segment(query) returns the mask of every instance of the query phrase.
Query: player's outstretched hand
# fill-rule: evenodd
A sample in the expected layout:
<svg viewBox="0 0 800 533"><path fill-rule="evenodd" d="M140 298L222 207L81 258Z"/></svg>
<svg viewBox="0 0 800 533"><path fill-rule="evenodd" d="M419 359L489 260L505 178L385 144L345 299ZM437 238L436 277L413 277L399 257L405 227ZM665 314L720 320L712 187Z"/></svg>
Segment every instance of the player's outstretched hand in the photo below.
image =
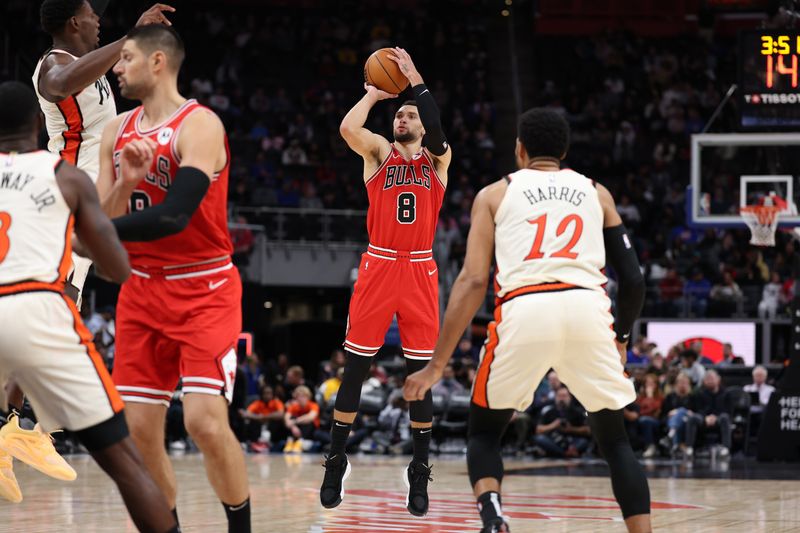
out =
<svg viewBox="0 0 800 533"><path fill-rule="evenodd" d="M168 12L172 13L176 11L172 6L158 3L159 4L155 4L141 15L136 25L137 27L140 26L152 24L162 24L170 27L173 24L165 17L164 12Z"/></svg>
<svg viewBox="0 0 800 533"><path fill-rule="evenodd" d="M132 185L136 185L144 178L151 167L157 145L152 139L147 138L133 140L127 143L123 148L120 159L120 169L124 182Z"/></svg>
<svg viewBox="0 0 800 533"><path fill-rule="evenodd" d="M386 99L397 98L399 95L383 91L374 86L369 84L365 82L364 87L367 93L378 101Z"/></svg>
<svg viewBox="0 0 800 533"><path fill-rule="evenodd" d="M405 49L398 47L393 47L392 53L386 54L388 58L396 63L402 72L413 86L422 82L422 79L413 62L409 54Z"/></svg>
<svg viewBox="0 0 800 533"><path fill-rule="evenodd" d="M429 363L423 369L412 374L407 377L403 389L403 396L406 401L414 401L423 400L427 392L441 377L441 372L437 372Z"/></svg>

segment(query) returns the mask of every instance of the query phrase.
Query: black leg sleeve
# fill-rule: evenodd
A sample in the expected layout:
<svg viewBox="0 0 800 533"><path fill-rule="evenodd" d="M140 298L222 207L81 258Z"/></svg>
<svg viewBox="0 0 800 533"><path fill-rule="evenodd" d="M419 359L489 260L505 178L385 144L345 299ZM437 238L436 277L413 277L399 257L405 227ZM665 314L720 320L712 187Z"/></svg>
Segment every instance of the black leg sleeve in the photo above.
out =
<svg viewBox="0 0 800 533"><path fill-rule="evenodd" d="M622 511L623 518L627 519L632 516L650 513L650 493L644 470L636 458L629 441L625 430L622 410L604 410L587 414L592 433L604 458L608 463L610 468L613 493Z"/></svg>
<svg viewBox="0 0 800 533"><path fill-rule="evenodd" d="M350 352L346 352L346 362L342 382L336 396L335 409L344 413L352 413L358 411L362 385L368 374L373 358L358 355Z"/></svg>
<svg viewBox="0 0 800 533"><path fill-rule="evenodd" d="M411 421L425 423L432 422L433 411L432 392L428 390L423 400L414 401L409 403L409 413ZM411 374L424 368L428 361L426 360L416 360L406 358L406 365L408 374Z"/></svg>
<svg viewBox="0 0 800 533"><path fill-rule="evenodd" d="M470 406L467 454L467 464L471 485L474 486L480 479L493 478L501 482L503 477L503 465L501 451L501 438L514 413L513 409L494 410L485 408L472 403Z"/></svg>

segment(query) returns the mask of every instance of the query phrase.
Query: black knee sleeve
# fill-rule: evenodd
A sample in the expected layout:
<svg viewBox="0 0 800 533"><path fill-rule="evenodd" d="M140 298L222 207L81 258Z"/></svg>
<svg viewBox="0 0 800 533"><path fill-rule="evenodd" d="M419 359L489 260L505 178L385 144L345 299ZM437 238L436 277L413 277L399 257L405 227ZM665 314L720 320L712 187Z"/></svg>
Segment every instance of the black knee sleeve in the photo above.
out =
<svg viewBox="0 0 800 533"><path fill-rule="evenodd" d="M650 513L650 497L648 483L643 469L636 458L632 449L625 430L622 410L609 410L605 409L594 413L589 413L588 418L592 433L604 458L608 462L611 472L612 488L623 515L626 519L632 516Z"/></svg>
<svg viewBox="0 0 800 533"><path fill-rule="evenodd" d="M472 403L470 406L468 432L467 461L468 469L471 485L473 486L482 478L493 478L501 482L503 477L503 465L501 453L501 438L514 413L513 409L494 410L485 408Z"/></svg>
<svg viewBox="0 0 800 533"><path fill-rule="evenodd" d="M409 402L409 415L412 422L428 423L432 422L433 412L432 392L428 390L423 400ZM422 369L427 365L428 360L418 360L406 358L406 362L407 372L409 375Z"/></svg>
<svg viewBox="0 0 800 533"><path fill-rule="evenodd" d="M89 452L94 452L101 451L119 442L129 436L129 430L123 412L116 414L107 420L89 428L82 430L76 432L79 442L84 445Z"/></svg>
<svg viewBox="0 0 800 533"><path fill-rule="evenodd" d="M357 412L359 407L361 391L362 385L368 374L373 358L354 354L346 350L346 362L342 382L336 396L335 409L341 412L348 413Z"/></svg>

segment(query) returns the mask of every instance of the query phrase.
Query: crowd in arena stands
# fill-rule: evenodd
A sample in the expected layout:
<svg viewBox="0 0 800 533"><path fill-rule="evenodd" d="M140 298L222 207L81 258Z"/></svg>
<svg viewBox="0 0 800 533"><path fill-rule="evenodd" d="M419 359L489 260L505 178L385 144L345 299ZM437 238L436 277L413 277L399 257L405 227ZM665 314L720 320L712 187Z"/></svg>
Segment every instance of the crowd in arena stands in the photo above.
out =
<svg viewBox="0 0 800 533"><path fill-rule="evenodd" d="M450 180L436 236L435 253L447 286L463 256L472 200L479 189L510 169L498 167L498 151L512 148L494 146L498 127L515 128L514 124L498 124L490 70L488 17L478 16L486 3L476 0L449 11L446 2L429 4L428 9L404 10L399 17L376 4L353 2L349 12L323 6L314 10L291 9L249 10L241 7L182 13L179 25L205 29L182 33L189 51L181 78L182 91L214 109L224 120L230 139L232 156L231 205L297 208L366 208L361 161L346 146L337 131L341 119L362 94L362 61L376 48L399 44L407 47L441 107L444 130L456 154L449 170ZM666 39L648 38L622 33L606 33L592 37L535 37L533 70L538 85L524 94L527 103L560 109L572 126L572 144L566 164L606 185L617 199L619 211L634 239L650 287L644 316L785 316L793 290L792 257L796 244L781 231L775 248L757 249L748 245L747 230L696 230L686 226L685 189L689 182L690 135L701 131L736 76L734 40L702 33ZM737 205L732 171L714 177L714 203ZM389 136L395 101L376 105L367 124L372 130ZM135 6L118 8L118 16L103 19L104 36L122 32L135 16ZM249 229L234 229L237 263L245 262L254 240ZM735 100L726 106L710 131L736 131ZM268 217L237 215L235 223L268 224ZM36 53L47 48L42 34ZM25 12L35 25L34 9ZM132 104L120 100L121 109Z"/></svg>
<svg viewBox="0 0 800 533"><path fill-rule="evenodd" d="M536 103L561 110L572 126L572 141L568 165L606 185L617 200L618 210L633 238L643 264L649 289L644 316L685 316L704 317L757 316L773 318L786 313L793 289L792 260L796 245L788 235L779 232L776 247L758 249L750 246L747 230L695 230L686 225L685 189L689 183L691 134L700 133L736 77L734 39L712 38L702 33L674 39L653 39L618 33L586 38L541 37L536 40L538 77L542 82L537 89ZM714 184L714 201L724 206L738 206L738 184L735 169L722 169L710 178ZM710 132L737 132L735 102L728 102Z"/></svg>
<svg viewBox="0 0 800 533"><path fill-rule="evenodd" d="M725 359L715 365L690 347L674 346L663 357L644 339L631 350L639 352L639 361L627 367L638 397L624 409L627 431L636 451L644 458L669 457L691 460L698 449L724 459L735 452L754 453L752 446L764 408L774 390L764 366L752 368L752 382L742 387L723 384L720 374L740 362L727 347ZM231 423L246 450L252 453L295 453L324 451L328 445L333 406L343 372L345 354L338 348L316 368L306 369L293 364L286 354L264 359L255 354L247 358L238 368L237 385L231 410ZM535 392L530 409L515 414L504 441L505 453L543 457L572 458L595 454L585 409L560 380L556 370L550 370ZM361 409L347 443L349 453L406 454L412 451L408 407L401 393L406 368L399 358L386 357L374 364L362 388ZM434 450L442 453L463 451L466 428L466 414L476 367L475 349L466 339L434 388ZM177 450L185 448L186 434L179 433L169 438L178 442ZM313 381L305 376L317 376Z"/></svg>
<svg viewBox="0 0 800 533"><path fill-rule="evenodd" d="M750 455L764 409L775 389L764 366L748 368L728 343L723 346L721 359L716 364L702 354L702 342L672 347L663 355L654 344L642 336L628 349L628 369L637 394L636 400L624 408L627 431L636 451L644 458L670 457L691 460L697 448L725 458L738 450ZM244 449L252 453L284 452L295 453L324 451L329 443L333 407L344 370L345 353L337 348L314 369L294 364L286 353L267 358L254 354L244 358L238 368L230 413L231 424ZM538 387L528 410L515 413L504 441L505 452L536 457L572 458L595 454L585 410L553 369L549 371ZM411 452L410 422L407 402L401 396L406 367L398 354L379 358L362 385L361 410L347 444L348 451L381 454L406 454ZM463 452L466 432L466 415L478 361L478 346L463 338L432 392L434 399L434 450L438 452ZM113 365L114 337L114 315L111 307L84 313L87 324L110 369ZM174 452L193 448L184 428L180 388L175 393L167 415L167 444ZM751 373L752 381L744 386L725 384L720 375L738 367ZM71 450L68 435L57 443L65 450Z"/></svg>

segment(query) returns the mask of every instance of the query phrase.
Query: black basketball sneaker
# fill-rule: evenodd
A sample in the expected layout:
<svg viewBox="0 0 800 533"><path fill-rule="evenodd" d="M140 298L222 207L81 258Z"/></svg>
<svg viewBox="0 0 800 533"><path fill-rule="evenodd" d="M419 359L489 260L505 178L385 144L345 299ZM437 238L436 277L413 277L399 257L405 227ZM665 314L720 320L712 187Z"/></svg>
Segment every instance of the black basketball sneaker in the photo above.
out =
<svg viewBox="0 0 800 533"><path fill-rule="evenodd" d="M412 461L404 471L404 482L408 488L408 492L406 500L407 509L412 515L421 517L427 514L429 506L429 501L427 491L428 482L432 480L431 473L432 467L419 462Z"/></svg>
<svg viewBox="0 0 800 533"><path fill-rule="evenodd" d="M510 529L508 525L502 518L499 517L484 524L483 528L481 529L481 533L510 533Z"/></svg>
<svg viewBox="0 0 800 533"><path fill-rule="evenodd" d="M343 484L345 479L350 475L351 470L351 466L345 454L341 454L330 457L326 457L324 464L325 472L323 481L320 490L320 501L322 506L329 509L337 507L342 501L345 493Z"/></svg>

